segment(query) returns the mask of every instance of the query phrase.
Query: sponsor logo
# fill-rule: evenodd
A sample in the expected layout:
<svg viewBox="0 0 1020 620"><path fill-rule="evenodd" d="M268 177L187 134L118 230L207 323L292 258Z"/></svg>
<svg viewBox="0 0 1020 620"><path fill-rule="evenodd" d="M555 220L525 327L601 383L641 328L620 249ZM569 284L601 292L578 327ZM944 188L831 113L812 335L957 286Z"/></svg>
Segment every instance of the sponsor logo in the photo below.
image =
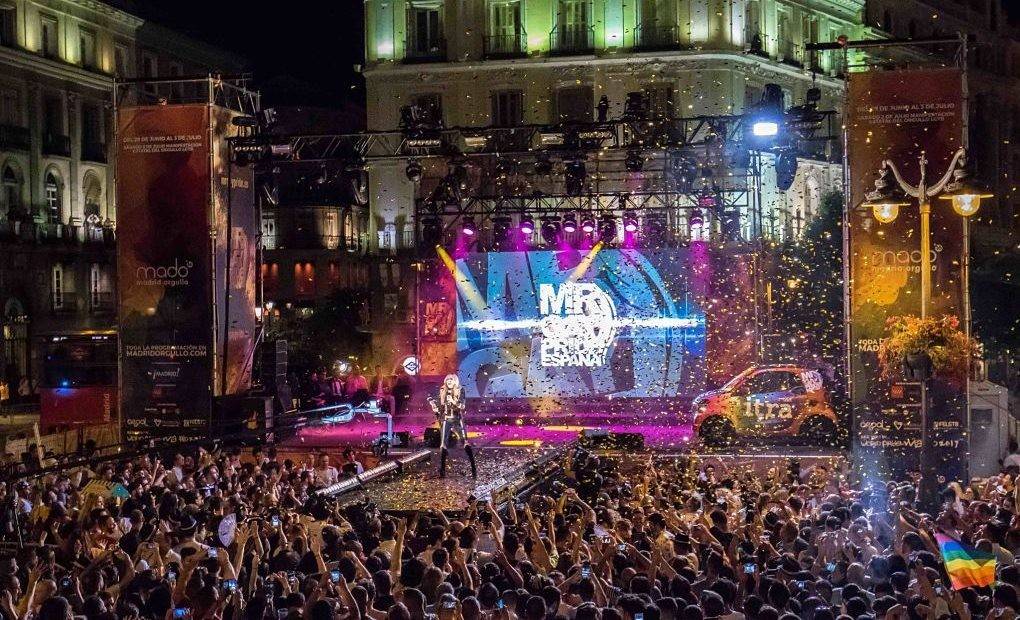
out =
<svg viewBox="0 0 1020 620"><path fill-rule="evenodd" d="M136 285L145 286L185 286L189 285L190 270L195 266L191 260L181 263L179 259L174 259L173 264L163 265L158 265L136 268Z"/></svg>
<svg viewBox="0 0 1020 620"><path fill-rule="evenodd" d="M542 342L541 347L541 365L547 367L579 366L584 367L600 367L606 364L608 352L616 333L616 310L612 298L596 284L567 282L557 288L550 284L541 284L539 288Z"/></svg>
<svg viewBox="0 0 1020 620"><path fill-rule="evenodd" d="M920 273L922 256L920 250L903 250L897 251L888 250L871 252L870 265L884 271L904 271L914 273ZM941 245L935 244L930 252L931 268L933 272L937 269L938 256L942 249Z"/></svg>

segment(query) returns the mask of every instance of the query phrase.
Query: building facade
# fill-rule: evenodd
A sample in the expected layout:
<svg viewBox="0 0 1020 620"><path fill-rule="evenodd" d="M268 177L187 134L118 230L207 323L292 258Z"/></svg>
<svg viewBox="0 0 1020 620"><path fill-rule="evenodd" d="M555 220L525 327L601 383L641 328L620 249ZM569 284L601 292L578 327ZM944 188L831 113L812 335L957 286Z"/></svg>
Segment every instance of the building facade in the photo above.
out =
<svg viewBox="0 0 1020 620"><path fill-rule="evenodd" d="M155 78L205 74L211 71L236 72L244 66L239 59L96 0L0 0L0 277L0 358L4 377L15 386L23 376L38 380L40 339L55 335L112 329L115 325L115 245L117 220L113 152L114 79ZM162 86L152 86L154 97Z"/></svg>

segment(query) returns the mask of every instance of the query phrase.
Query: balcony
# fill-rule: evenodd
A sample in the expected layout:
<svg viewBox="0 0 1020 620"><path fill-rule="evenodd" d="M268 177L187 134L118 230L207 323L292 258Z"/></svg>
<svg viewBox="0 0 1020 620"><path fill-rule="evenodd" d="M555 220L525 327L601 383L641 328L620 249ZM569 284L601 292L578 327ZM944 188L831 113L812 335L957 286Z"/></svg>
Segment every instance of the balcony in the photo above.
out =
<svg viewBox="0 0 1020 620"><path fill-rule="evenodd" d="M106 291L91 291L89 294L89 309L92 314L105 314L113 312L114 308L114 296L112 292Z"/></svg>
<svg viewBox="0 0 1020 620"><path fill-rule="evenodd" d="M404 61L406 63L416 63L443 62L447 60L447 43L445 39L439 37L408 41L406 47Z"/></svg>
<svg viewBox="0 0 1020 620"><path fill-rule="evenodd" d="M10 125L0 125L0 150L15 150L28 151L30 148L30 132L28 128Z"/></svg>
<svg viewBox="0 0 1020 620"><path fill-rule="evenodd" d="M484 38L484 47L483 52L486 59L498 59L519 58L527 56L527 36L525 32L521 31L520 33L514 34L490 35Z"/></svg>
<svg viewBox="0 0 1020 620"><path fill-rule="evenodd" d="M84 141L81 146L81 158L83 161L107 164L107 158L106 145L100 142Z"/></svg>
<svg viewBox="0 0 1020 620"><path fill-rule="evenodd" d="M72 292L51 292L51 309L54 314L72 314L78 311L78 299L76 294Z"/></svg>
<svg viewBox="0 0 1020 620"><path fill-rule="evenodd" d="M594 27L580 24L578 25L557 26L550 33L550 54L555 55L586 55L594 53L595 49L594 38Z"/></svg>
<svg viewBox="0 0 1020 620"><path fill-rule="evenodd" d="M634 49L638 51L656 51L681 49L683 47L680 43L678 26L674 23L662 22L655 20L649 20L638 25L634 32Z"/></svg>
<svg viewBox="0 0 1020 620"><path fill-rule="evenodd" d="M45 155L65 157L70 157L71 149L70 137L65 135L60 135L48 132L43 134L42 147L42 153Z"/></svg>
<svg viewBox="0 0 1020 620"><path fill-rule="evenodd" d="M790 40L784 39L780 39L778 43L778 59L785 64L797 67L804 67L803 56L803 49Z"/></svg>
<svg viewBox="0 0 1020 620"><path fill-rule="evenodd" d="M745 48L748 53L767 58L768 54L765 48L765 35L756 27L746 28L744 35Z"/></svg>

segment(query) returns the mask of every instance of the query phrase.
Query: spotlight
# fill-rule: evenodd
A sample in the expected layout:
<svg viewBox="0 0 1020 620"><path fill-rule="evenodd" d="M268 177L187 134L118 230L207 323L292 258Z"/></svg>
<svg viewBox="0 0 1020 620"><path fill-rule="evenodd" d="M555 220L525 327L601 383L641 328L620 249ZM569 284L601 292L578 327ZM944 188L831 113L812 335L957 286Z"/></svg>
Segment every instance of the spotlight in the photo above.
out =
<svg viewBox="0 0 1020 620"><path fill-rule="evenodd" d="M547 154L539 154L534 165L534 172L538 175L549 175L552 171L552 164Z"/></svg>
<svg viewBox="0 0 1020 620"><path fill-rule="evenodd" d="M431 216L422 220L421 237L423 246L428 247L432 247L441 243L442 239L443 230L441 221L437 217Z"/></svg>
<svg viewBox="0 0 1020 620"><path fill-rule="evenodd" d="M533 234L535 229L535 226L533 218L529 216L525 216L525 217L521 219L520 226L520 231L525 235L529 236Z"/></svg>
<svg viewBox="0 0 1020 620"><path fill-rule="evenodd" d="M422 165L416 160L412 159L409 160L405 169L405 172L407 179L414 183L420 182L422 175Z"/></svg>
<svg viewBox="0 0 1020 620"><path fill-rule="evenodd" d="M616 223L614 218L610 216L607 216L600 219L599 224L599 233L600 241L607 243L611 242L615 238L617 231Z"/></svg>
<svg viewBox="0 0 1020 620"><path fill-rule="evenodd" d="M541 226L541 235L544 242L549 245L554 245L558 239L560 231L560 224L558 220L554 218L543 218Z"/></svg>
<svg viewBox="0 0 1020 620"><path fill-rule="evenodd" d="M779 126L778 122L769 120L759 120L754 122L752 129L753 135L757 137L773 137L779 134Z"/></svg>
<svg viewBox="0 0 1020 620"><path fill-rule="evenodd" d="M690 227L701 226L704 224L704 218L701 210L696 208L691 210L688 219Z"/></svg>
<svg viewBox="0 0 1020 620"><path fill-rule="evenodd" d="M576 232L577 228L577 222L575 216L572 214L568 214L564 216L562 229L566 233L572 233Z"/></svg>
<svg viewBox="0 0 1020 620"><path fill-rule="evenodd" d="M476 234L477 230L474 222L472 216L465 216L462 221L461 228L462 232L467 236L472 237Z"/></svg>
<svg viewBox="0 0 1020 620"><path fill-rule="evenodd" d="M765 85L761 99L751 116L751 134L757 138L774 138L778 136L782 120L785 113L785 96L780 86L771 83Z"/></svg>
<svg viewBox="0 0 1020 620"><path fill-rule="evenodd" d="M643 168L644 159L640 151L635 149L628 151L625 161L626 170L630 172L641 172Z"/></svg>
<svg viewBox="0 0 1020 620"><path fill-rule="evenodd" d="M495 245L500 246L505 244L508 240L510 232L512 228L512 221L510 217L503 215L493 216L493 241Z"/></svg>
<svg viewBox="0 0 1020 620"><path fill-rule="evenodd" d="M650 213L645 216L645 236L651 243L663 241L667 233L667 223L665 217L660 213Z"/></svg>
<svg viewBox="0 0 1020 620"><path fill-rule="evenodd" d="M623 224L625 232L630 233L635 233L638 229L638 223L636 215L633 211L628 211L624 213Z"/></svg>
<svg viewBox="0 0 1020 620"><path fill-rule="evenodd" d="M585 233L591 233L595 231L595 222L590 218L585 218L581 224L581 230Z"/></svg>

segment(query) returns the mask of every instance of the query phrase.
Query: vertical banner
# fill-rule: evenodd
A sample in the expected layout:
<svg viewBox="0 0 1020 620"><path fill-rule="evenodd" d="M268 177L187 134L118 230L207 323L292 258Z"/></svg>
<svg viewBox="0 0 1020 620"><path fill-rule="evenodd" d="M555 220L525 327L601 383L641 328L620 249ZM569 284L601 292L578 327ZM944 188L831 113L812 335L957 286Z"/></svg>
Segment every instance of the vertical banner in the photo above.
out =
<svg viewBox="0 0 1020 620"><path fill-rule="evenodd" d="M954 153L962 145L964 126L963 76L957 68L873 71L850 74L847 117L848 160L850 172L849 233L851 342L849 348L851 370L855 463L866 481L918 471L921 444L920 385L882 379L877 354L889 316L920 315L920 212L915 198L891 223L879 223L863 205L885 159L894 163L907 183L916 186L920 179L919 161L923 151L927 161L927 184L935 184L949 168ZM931 222L932 290L930 316L961 315L964 297L962 272L963 223L945 200L932 199ZM925 446L941 474L952 479L965 473L966 380L955 382L937 378L930 380L928 418L930 445Z"/></svg>
<svg viewBox="0 0 1020 620"><path fill-rule="evenodd" d="M250 388L255 341L256 319L255 315L256 297L257 226L253 194L253 167L232 164L226 138L238 131L230 121L240 113L216 106L211 108L213 127L213 172L216 188L213 198L216 236L215 268L213 280L218 310L217 351L221 352L221 366L214 380L214 395L233 395L242 393Z"/></svg>
<svg viewBox="0 0 1020 620"><path fill-rule="evenodd" d="M212 324L210 273L212 269L208 209L210 189L210 153L209 108L203 104L123 108L118 111L118 160L117 183L118 209L118 270L122 432L127 442L154 437L173 442L207 436L211 412Z"/></svg>

